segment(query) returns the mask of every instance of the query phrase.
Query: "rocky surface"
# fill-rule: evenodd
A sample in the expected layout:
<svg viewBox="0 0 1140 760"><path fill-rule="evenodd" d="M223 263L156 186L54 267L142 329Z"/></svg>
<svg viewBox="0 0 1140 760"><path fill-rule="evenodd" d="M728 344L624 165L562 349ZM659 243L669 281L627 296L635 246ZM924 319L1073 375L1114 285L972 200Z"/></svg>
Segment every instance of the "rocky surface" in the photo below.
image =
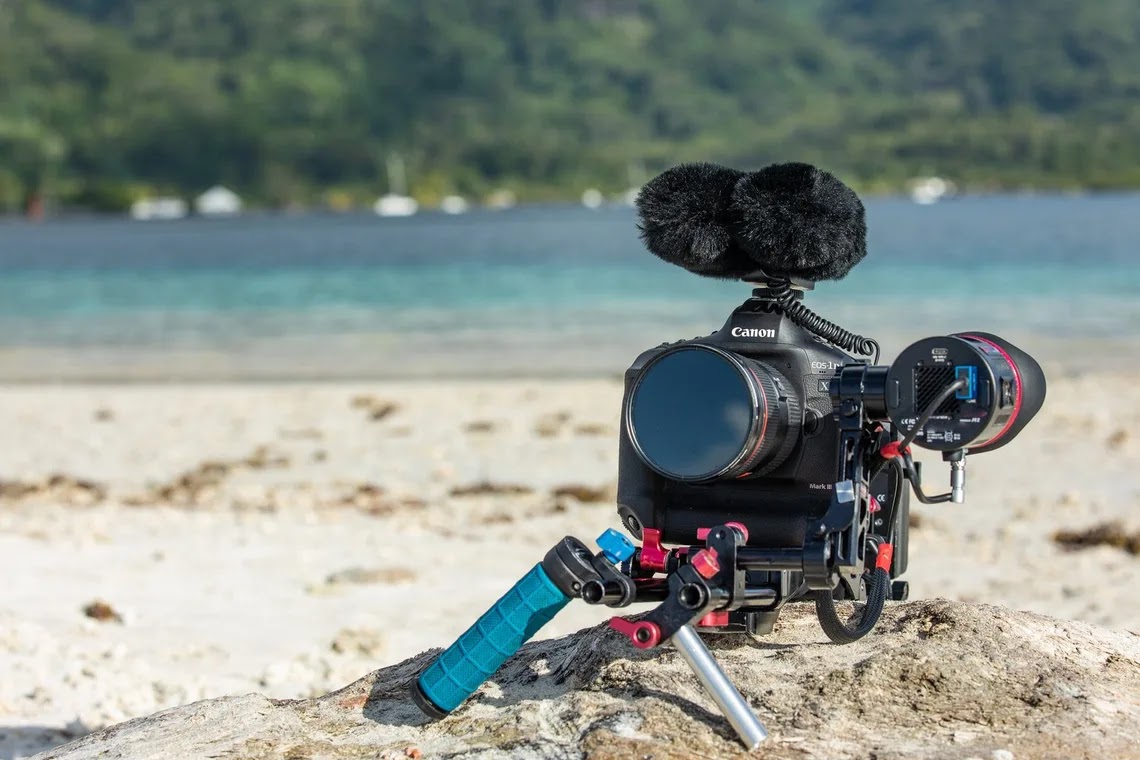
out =
<svg viewBox="0 0 1140 760"><path fill-rule="evenodd" d="M775 758L1115 758L1140 757L1140 635L990 606L935 600L890 606L875 633L853 646L827 644L809 607L797 604L786 610L774 634L760 642L736 636L711 639L713 652L768 727L771 737L753 756ZM306 700L274 700L256 695L207 700L107 728L39 756L46 759L207 757L212 758L653 758L729 757L743 753L732 732L676 652L667 648L643 653L603 625L567 636L529 644L466 704L442 722L427 723L406 697L407 684L430 660L432 651L376 672L328 696Z"/></svg>

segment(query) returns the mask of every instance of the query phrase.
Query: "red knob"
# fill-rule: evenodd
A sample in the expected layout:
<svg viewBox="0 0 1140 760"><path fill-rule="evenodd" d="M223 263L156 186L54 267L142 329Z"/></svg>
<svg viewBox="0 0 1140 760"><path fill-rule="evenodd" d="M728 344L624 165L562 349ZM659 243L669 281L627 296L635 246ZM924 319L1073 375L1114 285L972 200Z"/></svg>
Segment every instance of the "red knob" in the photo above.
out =
<svg viewBox="0 0 1140 760"><path fill-rule="evenodd" d="M720 571L720 567L715 549L702 549L688 561L700 576L706 579L710 579Z"/></svg>
<svg viewBox="0 0 1140 760"><path fill-rule="evenodd" d="M616 630L629 638L635 647L643 649L652 648L660 642L661 636L660 628L652 622L644 621L633 622L621 617L613 617L609 622L610 627Z"/></svg>

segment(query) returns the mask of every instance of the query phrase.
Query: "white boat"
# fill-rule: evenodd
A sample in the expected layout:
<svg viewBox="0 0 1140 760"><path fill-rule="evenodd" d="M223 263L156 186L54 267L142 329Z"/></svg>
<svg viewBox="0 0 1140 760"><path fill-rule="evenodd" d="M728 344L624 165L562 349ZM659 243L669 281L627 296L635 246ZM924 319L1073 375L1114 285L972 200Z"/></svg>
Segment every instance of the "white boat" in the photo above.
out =
<svg viewBox="0 0 1140 760"><path fill-rule="evenodd" d="M243 207L242 199L234 192L222 186L214 186L197 197L194 203L195 209L198 214L204 216L230 216L240 214Z"/></svg>
<svg viewBox="0 0 1140 760"><path fill-rule="evenodd" d="M596 209L600 207L604 200L603 194L597 188L589 188L582 193L581 200L582 205L590 209Z"/></svg>
<svg viewBox="0 0 1140 760"><path fill-rule="evenodd" d="M373 207L374 212L379 216L388 217L405 217L413 215L418 212L418 202L407 194L406 172L402 158L397 154L392 154L387 161L388 182L389 192L377 199Z"/></svg>
<svg viewBox="0 0 1140 760"><path fill-rule="evenodd" d="M385 217L404 217L414 215L418 210L418 204L416 200L408 196L393 194L384 194L374 203L373 210L377 215Z"/></svg>
<svg viewBox="0 0 1140 760"><path fill-rule="evenodd" d="M457 195L448 195L443 198L440 203L440 208L444 213L451 214L461 214L469 211L469 204L467 200L461 196Z"/></svg>
<svg viewBox="0 0 1140 760"><path fill-rule="evenodd" d="M188 215L188 204L181 198L161 198L141 199L132 204L130 214L133 219L143 221L180 219Z"/></svg>
<svg viewBox="0 0 1140 760"><path fill-rule="evenodd" d="M954 192L954 185L941 177L934 176L915 179L911 184L910 191L912 201L920 205L931 205L941 200Z"/></svg>

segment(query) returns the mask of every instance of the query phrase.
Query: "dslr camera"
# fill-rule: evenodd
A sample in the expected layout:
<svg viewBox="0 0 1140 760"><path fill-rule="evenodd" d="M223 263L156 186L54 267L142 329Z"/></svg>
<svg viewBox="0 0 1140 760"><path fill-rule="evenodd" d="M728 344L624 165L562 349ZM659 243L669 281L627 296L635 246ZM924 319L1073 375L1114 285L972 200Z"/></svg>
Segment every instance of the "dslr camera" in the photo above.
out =
<svg viewBox="0 0 1140 760"><path fill-rule="evenodd" d="M782 164L749 174L705 163L673 168L648 183L638 201L642 238L651 252L698 275L747 280L756 289L712 335L658 346L640 354L626 372L619 454L618 511L625 528L645 545L630 562L633 573L663 545L697 545L708 526L733 524L747 537L736 561L745 571L744 605L703 622L699 630L769 633L784 602L814 599L825 631L834 641L851 641L863 634L838 617L836 600L863 601L869 631L885 599L905 599L910 494L925 503L964 501L966 456L998 449L1014 438L1042 406L1046 382L1038 362L1006 340L981 330L927 338L904 349L890 366L878 365L879 344L820 318L802 303L818 279L839 279L866 255L864 209L856 194L829 174L804 164ZM922 488L921 469L911 455L911 445L942 452L951 472L950 492L929 497Z"/></svg>

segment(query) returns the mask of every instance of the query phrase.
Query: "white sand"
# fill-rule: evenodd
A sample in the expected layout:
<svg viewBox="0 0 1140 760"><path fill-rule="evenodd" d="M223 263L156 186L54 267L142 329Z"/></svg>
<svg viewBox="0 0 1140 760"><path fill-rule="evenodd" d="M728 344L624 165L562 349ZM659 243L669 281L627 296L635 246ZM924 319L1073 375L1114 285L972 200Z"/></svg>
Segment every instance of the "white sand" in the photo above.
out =
<svg viewBox="0 0 1140 760"><path fill-rule="evenodd" d="M611 500L587 505L549 494L559 485L611 486L616 477L616 428L621 389L615 381L344 385L8 387L0 392L0 511L0 758L17 757L65 740L71 734L204 697L258 691L281 698L317 694L432 646L446 646L566 532L590 540L608 526L618 527ZM1130 531L1140 530L1140 390L1129 377L1092 376L1053 381L1045 410L1013 445L970 461L968 504L915 508L922 524L911 533L911 594L990 602L1121 628L1140 629L1140 610L1134 603L1140 559L1110 546L1066 553L1050 539L1054 531L1119 519ZM159 493L152 488L208 461L245 461L261 446L251 463L233 465L190 500L185 488ZM606 618L607 611L576 604L543 630L542 636L562 634ZM533 494L453 497L449 490L481 481L530 486ZM21 496L12 482L35 484L54 474L88 480L108 489L102 501L67 479ZM98 598L108 601L125 622L97 622L83 615L83 606ZM942 490L945 470L936 456L928 458L927 490ZM369 410L388 400L398 408L377 421ZM382 497L357 488L368 483L385 488ZM469 423L491 423L492 431L466 430ZM363 393L376 403L352 404Z"/></svg>

